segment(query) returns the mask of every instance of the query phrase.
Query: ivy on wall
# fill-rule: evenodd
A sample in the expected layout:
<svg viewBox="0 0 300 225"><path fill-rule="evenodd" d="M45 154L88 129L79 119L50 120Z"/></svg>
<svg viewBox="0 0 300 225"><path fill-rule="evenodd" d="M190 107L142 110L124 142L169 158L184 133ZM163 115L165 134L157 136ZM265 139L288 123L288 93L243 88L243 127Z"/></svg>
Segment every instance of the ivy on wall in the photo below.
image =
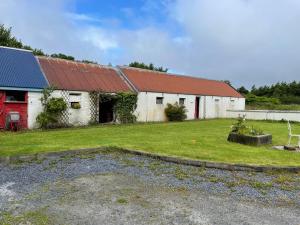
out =
<svg viewBox="0 0 300 225"><path fill-rule="evenodd" d="M51 97L52 92L53 94L54 88L50 87L51 88L45 88L42 93L43 95L41 99L40 98L43 108L43 112L42 112L38 115L36 119L41 128L45 129L57 127L61 126L63 125L59 124L59 119L63 112L67 109L67 105L63 98L59 98Z"/></svg>
<svg viewBox="0 0 300 225"><path fill-rule="evenodd" d="M137 94L129 92L122 92L124 93L119 93L116 95L117 101L116 100L115 110L117 118L117 120L121 122L122 123L132 123L136 122L136 117L134 114L135 109L136 111L137 103Z"/></svg>
<svg viewBox="0 0 300 225"><path fill-rule="evenodd" d="M114 106L115 120L116 121L122 123L132 123L136 122L136 117L134 114L134 112L137 106L137 95L136 93L128 92L121 92L116 94L98 93L98 99L99 103L108 102L112 102ZM90 93L90 96L96 96L95 92L91 92L93 93ZM93 118L97 116L92 116L92 118Z"/></svg>

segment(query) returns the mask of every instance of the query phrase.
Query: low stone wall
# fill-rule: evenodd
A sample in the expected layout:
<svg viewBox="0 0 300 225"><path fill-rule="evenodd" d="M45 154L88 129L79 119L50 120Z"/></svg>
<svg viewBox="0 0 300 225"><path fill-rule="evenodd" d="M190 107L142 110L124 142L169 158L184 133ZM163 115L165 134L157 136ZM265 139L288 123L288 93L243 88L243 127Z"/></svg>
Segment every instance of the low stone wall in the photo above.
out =
<svg viewBox="0 0 300 225"><path fill-rule="evenodd" d="M238 164L232 164L212 162L179 158L154 154L141 151L112 147L100 147L98 148L80 149L49 153L41 153L33 155L2 157L0 157L0 164L6 165L16 163L29 162L33 162L37 160L43 160L48 158L59 157L73 157L77 155L91 154L95 154L103 152L111 151L115 151L123 153L145 156L164 161L169 162L186 165L207 168L212 168L225 170L236 171L266 172L275 171L296 173L300 173L300 166L291 167L267 166L261 166Z"/></svg>
<svg viewBox="0 0 300 225"><path fill-rule="evenodd" d="M300 111L289 111L271 110L227 110L227 114L226 117L229 118L236 118L240 116L246 115L246 119L259 120L272 120L277 121L284 120L295 121L300 122Z"/></svg>

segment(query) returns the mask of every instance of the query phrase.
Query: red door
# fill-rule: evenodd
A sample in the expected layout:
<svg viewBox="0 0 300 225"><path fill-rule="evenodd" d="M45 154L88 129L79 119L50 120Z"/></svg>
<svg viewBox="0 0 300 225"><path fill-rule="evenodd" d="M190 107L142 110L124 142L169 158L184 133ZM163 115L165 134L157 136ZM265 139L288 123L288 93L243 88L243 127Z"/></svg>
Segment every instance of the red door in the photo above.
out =
<svg viewBox="0 0 300 225"><path fill-rule="evenodd" d="M195 119L199 119L199 111L200 97L196 97L195 102Z"/></svg>
<svg viewBox="0 0 300 225"><path fill-rule="evenodd" d="M27 123L28 111L27 107L28 97L28 93L23 91L0 91L0 129L1 129L5 128L6 118L10 111L11 112L18 112L20 115L20 122L19 124L20 128L27 128Z"/></svg>
<svg viewBox="0 0 300 225"><path fill-rule="evenodd" d="M5 125L5 120L4 105L4 101L5 97L4 93L6 92L0 91L0 129L3 129Z"/></svg>

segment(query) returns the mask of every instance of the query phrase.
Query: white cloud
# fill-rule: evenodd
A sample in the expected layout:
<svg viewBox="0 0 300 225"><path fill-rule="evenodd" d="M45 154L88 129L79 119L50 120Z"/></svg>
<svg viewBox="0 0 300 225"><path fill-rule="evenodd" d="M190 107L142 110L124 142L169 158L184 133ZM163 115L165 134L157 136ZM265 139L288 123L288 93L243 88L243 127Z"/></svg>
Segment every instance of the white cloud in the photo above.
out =
<svg viewBox="0 0 300 225"><path fill-rule="evenodd" d="M173 7L173 12L172 17L177 20L186 32L186 33L193 41L193 46L188 53L194 56L191 71L199 72L203 71L208 75L218 79L230 79L236 84L241 84L266 83L284 80L299 80L298 75L300 69L300 65L296 61L300 46L298 42L300 36L297 21L300 21L300 5L298 0L280 0L276 1L268 0L191 0L187 1L179 0Z"/></svg>
<svg viewBox="0 0 300 225"><path fill-rule="evenodd" d="M215 79L229 79L237 86L242 85L262 84L284 80L299 80L298 75L300 68L298 52L300 52L300 32L298 28L300 19L300 0L165 0L156 5L154 1L147 1L140 12L153 13L159 9L163 12L168 12L165 16L167 20L160 24L145 20L142 15L136 18L135 24L146 24L142 28L132 29L119 28L121 23L117 18L97 18L84 14L77 14L72 11L72 6L76 0L29 0L25 1L17 0L0 0L0 22L13 27L14 34L27 44L44 49L47 53L60 52L73 55L77 58L85 58L99 61L101 63L125 64L135 60L150 62L170 68L174 71L183 71L188 74L192 74ZM131 8L124 8L119 11L132 18L137 13Z"/></svg>
<svg viewBox="0 0 300 225"><path fill-rule="evenodd" d="M83 24L79 25L75 22L79 20L84 21L96 22L97 19L81 14L73 14L69 12L67 6L72 6L73 1L69 0L47 0L43 1L33 0L24 1L16 0L1 0L0 5L0 22L12 27L14 35L21 39L25 43L33 47L42 49L48 53L56 53L60 52L74 56L79 59L87 59L96 60L100 62L106 61L105 57L110 49L116 48L117 44L113 41L109 32L103 29Z"/></svg>
<svg viewBox="0 0 300 225"><path fill-rule="evenodd" d="M105 51L111 49L118 48L118 43L113 39L115 39L112 34L108 34L105 30L98 28L92 27L88 27L90 28L87 28L82 36L81 36L86 43L87 41L87 44L92 44L97 48Z"/></svg>
<svg viewBox="0 0 300 225"><path fill-rule="evenodd" d="M67 14L66 12L66 16L68 17L72 20L78 21L91 22L99 22L99 23L103 21L99 19L85 14L81 14L73 13L68 12Z"/></svg>

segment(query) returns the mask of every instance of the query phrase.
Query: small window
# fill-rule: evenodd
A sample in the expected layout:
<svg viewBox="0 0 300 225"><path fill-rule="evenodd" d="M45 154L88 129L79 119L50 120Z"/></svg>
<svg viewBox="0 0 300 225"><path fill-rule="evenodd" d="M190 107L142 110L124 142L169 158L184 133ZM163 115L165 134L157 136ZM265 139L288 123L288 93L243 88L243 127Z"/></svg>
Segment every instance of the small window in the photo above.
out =
<svg viewBox="0 0 300 225"><path fill-rule="evenodd" d="M25 102L25 100L26 92L22 91L6 91L6 101L9 102Z"/></svg>
<svg viewBox="0 0 300 225"><path fill-rule="evenodd" d="M215 102L219 102L221 100L219 99L215 99Z"/></svg>
<svg viewBox="0 0 300 225"><path fill-rule="evenodd" d="M185 103L185 98L179 98L179 103L180 105L184 105Z"/></svg>
<svg viewBox="0 0 300 225"><path fill-rule="evenodd" d="M163 97L156 97L156 104L163 104Z"/></svg>
<svg viewBox="0 0 300 225"><path fill-rule="evenodd" d="M68 95L73 96L81 96L81 93L71 93Z"/></svg>
<svg viewBox="0 0 300 225"><path fill-rule="evenodd" d="M230 100L232 104L233 103L236 101L233 99Z"/></svg>
<svg viewBox="0 0 300 225"><path fill-rule="evenodd" d="M75 92L69 94L69 101L70 103L75 102L81 102L81 93L73 93Z"/></svg>

